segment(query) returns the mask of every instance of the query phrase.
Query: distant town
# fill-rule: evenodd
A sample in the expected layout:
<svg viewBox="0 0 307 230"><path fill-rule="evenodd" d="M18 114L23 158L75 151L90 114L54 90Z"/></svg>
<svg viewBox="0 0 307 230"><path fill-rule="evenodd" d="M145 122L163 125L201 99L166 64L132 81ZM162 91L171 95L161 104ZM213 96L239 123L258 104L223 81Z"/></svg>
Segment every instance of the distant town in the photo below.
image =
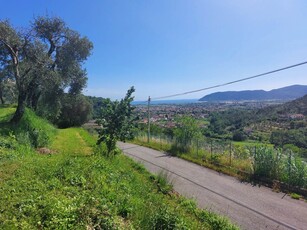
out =
<svg viewBox="0 0 307 230"><path fill-rule="evenodd" d="M277 100L279 101L233 101L212 103L208 102L182 103L184 104L154 104L150 105L150 122L158 125L162 127L171 128L176 126L175 118L186 115L190 116L196 119L203 119L208 118L210 113L214 112L218 112L230 109L248 109L263 108L271 105L275 105L284 103L284 101ZM144 124L148 122L148 104L142 104L140 105L136 105L135 113L139 116L139 123L144 123Z"/></svg>

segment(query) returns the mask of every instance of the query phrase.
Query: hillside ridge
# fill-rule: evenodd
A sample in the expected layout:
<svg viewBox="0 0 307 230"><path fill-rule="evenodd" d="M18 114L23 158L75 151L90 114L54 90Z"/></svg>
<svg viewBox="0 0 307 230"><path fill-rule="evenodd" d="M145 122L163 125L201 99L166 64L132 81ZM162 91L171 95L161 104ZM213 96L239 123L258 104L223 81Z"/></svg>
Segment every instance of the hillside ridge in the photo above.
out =
<svg viewBox="0 0 307 230"><path fill-rule="evenodd" d="M199 101L205 101L212 102L217 101L215 102L222 101L251 101L258 100L256 101L275 100L293 100L300 97L304 96L307 92L307 86L305 85L293 85L285 87L276 89L274 89L269 91L261 90L250 90L236 91L232 91L218 92L207 95L199 99Z"/></svg>

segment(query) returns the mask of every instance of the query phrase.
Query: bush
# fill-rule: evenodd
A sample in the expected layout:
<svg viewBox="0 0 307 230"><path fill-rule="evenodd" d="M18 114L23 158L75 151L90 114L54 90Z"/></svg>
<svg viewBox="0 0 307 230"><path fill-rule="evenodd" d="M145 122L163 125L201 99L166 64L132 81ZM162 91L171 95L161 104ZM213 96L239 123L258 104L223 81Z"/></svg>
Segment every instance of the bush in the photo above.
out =
<svg viewBox="0 0 307 230"><path fill-rule="evenodd" d="M272 148L264 147L256 147L253 153L253 168L254 176L264 178L275 179L279 179L281 170L282 170L282 155L281 151L277 150L276 151Z"/></svg>
<svg viewBox="0 0 307 230"><path fill-rule="evenodd" d="M85 96L81 95L75 96L77 95L70 95L68 94L64 96L62 103L61 114L56 122L57 125L61 128L65 128L69 127L80 126L86 122L86 120L87 122L92 111L92 106L91 104Z"/></svg>
<svg viewBox="0 0 307 230"><path fill-rule="evenodd" d="M293 152L289 153L288 159L286 160L283 174L283 181L293 186L303 187L307 187L307 171L306 164L297 156L293 156Z"/></svg>
<svg viewBox="0 0 307 230"><path fill-rule="evenodd" d="M200 220L209 225L209 229L218 230L234 230L238 229L237 227L231 224L230 224L228 220L213 213L212 212L200 211L198 215L200 219Z"/></svg>
<svg viewBox="0 0 307 230"><path fill-rule="evenodd" d="M109 151L105 142L102 142L98 144L94 147L94 153L100 155L107 157L111 157L117 155L121 153L120 149L118 149L114 144L114 148L110 151Z"/></svg>
<svg viewBox="0 0 307 230"><path fill-rule="evenodd" d="M173 185L172 185L170 180L166 172L160 171L158 175L157 176L156 181L158 188L158 190L164 194L169 194L173 189Z"/></svg>
<svg viewBox="0 0 307 230"><path fill-rule="evenodd" d="M34 112L29 109L26 109L26 111L19 123L13 127L14 133L18 142L22 143L26 145L31 145L31 146L36 148L41 147L48 146L52 138L55 134L56 130L53 126L43 119L36 116Z"/></svg>
<svg viewBox="0 0 307 230"><path fill-rule="evenodd" d="M236 131L233 135L232 139L234 140L232 141L243 141L247 139L247 136L243 133L245 132L240 131Z"/></svg>
<svg viewBox="0 0 307 230"><path fill-rule="evenodd" d="M152 229L157 230L163 230L182 229L188 229L184 221L173 211L166 207L160 207L154 214L151 218L151 223Z"/></svg>

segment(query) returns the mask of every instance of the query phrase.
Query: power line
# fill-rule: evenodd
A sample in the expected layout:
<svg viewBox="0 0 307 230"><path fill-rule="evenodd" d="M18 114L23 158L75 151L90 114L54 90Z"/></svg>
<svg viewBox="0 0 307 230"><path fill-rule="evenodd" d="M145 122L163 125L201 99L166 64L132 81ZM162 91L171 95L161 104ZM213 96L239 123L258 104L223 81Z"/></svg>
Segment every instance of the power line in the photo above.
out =
<svg viewBox="0 0 307 230"><path fill-rule="evenodd" d="M261 77L262 76L267 75L285 70L297 67L303 65L307 64L307 61L303 62L285 67L274 70L256 75L249 77L244 78L233 81L228 82L212 86L195 90L185 92L181 93L164 96L153 98L150 99L152 100L150 101L163 99L185 95L198 92L216 88L232 84L248 80L255 78ZM146 102L148 101L143 101Z"/></svg>
<svg viewBox="0 0 307 230"><path fill-rule="evenodd" d="M150 102L154 100L164 99L178 96L185 95L202 91L220 87L236 83L256 78L285 70L297 67L303 65L307 64L307 61L299 63L270 71L252 76L224 83L208 87L191 91L186 91L188 92L181 93L165 96L153 98L149 97L147 101L144 101L144 103L148 102L147 110L148 108L148 122L147 120L148 125L147 140L149 143L150 139Z"/></svg>

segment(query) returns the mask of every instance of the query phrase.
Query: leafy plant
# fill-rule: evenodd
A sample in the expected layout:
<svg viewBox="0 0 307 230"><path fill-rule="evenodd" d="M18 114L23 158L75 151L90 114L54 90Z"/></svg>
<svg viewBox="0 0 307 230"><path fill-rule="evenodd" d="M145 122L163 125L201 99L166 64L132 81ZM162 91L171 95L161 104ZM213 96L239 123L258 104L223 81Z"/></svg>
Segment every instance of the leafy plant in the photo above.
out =
<svg viewBox="0 0 307 230"><path fill-rule="evenodd" d="M133 128L135 127L134 123L135 119L132 113L134 107L130 105L133 100L132 94L136 90L132 86L127 92L125 98L119 101L112 101L109 99L104 99L102 102L101 113L97 122L101 127L98 131L99 137L98 136L97 146L102 142L106 143L107 151L108 156L114 154L116 147L116 141L119 140L124 141L127 139L133 139Z"/></svg>
<svg viewBox="0 0 307 230"><path fill-rule="evenodd" d="M175 212L166 207L160 207L151 218L151 223L152 229L157 230L164 230L183 229L187 229L187 227L183 221L181 220L179 216L175 214Z"/></svg>
<svg viewBox="0 0 307 230"><path fill-rule="evenodd" d="M173 186L171 182L167 173L168 172L160 171L156 178L156 182L158 187L158 191L162 192L164 194L168 194L173 190Z"/></svg>
<svg viewBox="0 0 307 230"><path fill-rule="evenodd" d="M295 193L291 193L290 195L292 199L294 199L299 200L301 197L301 195Z"/></svg>
<svg viewBox="0 0 307 230"><path fill-rule="evenodd" d="M199 126L197 120L189 116L183 116L185 117L178 118L178 127L174 130L174 134L176 139L176 143L182 150L187 151L189 146L192 142L192 140L199 139L202 135L199 129Z"/></svg>

